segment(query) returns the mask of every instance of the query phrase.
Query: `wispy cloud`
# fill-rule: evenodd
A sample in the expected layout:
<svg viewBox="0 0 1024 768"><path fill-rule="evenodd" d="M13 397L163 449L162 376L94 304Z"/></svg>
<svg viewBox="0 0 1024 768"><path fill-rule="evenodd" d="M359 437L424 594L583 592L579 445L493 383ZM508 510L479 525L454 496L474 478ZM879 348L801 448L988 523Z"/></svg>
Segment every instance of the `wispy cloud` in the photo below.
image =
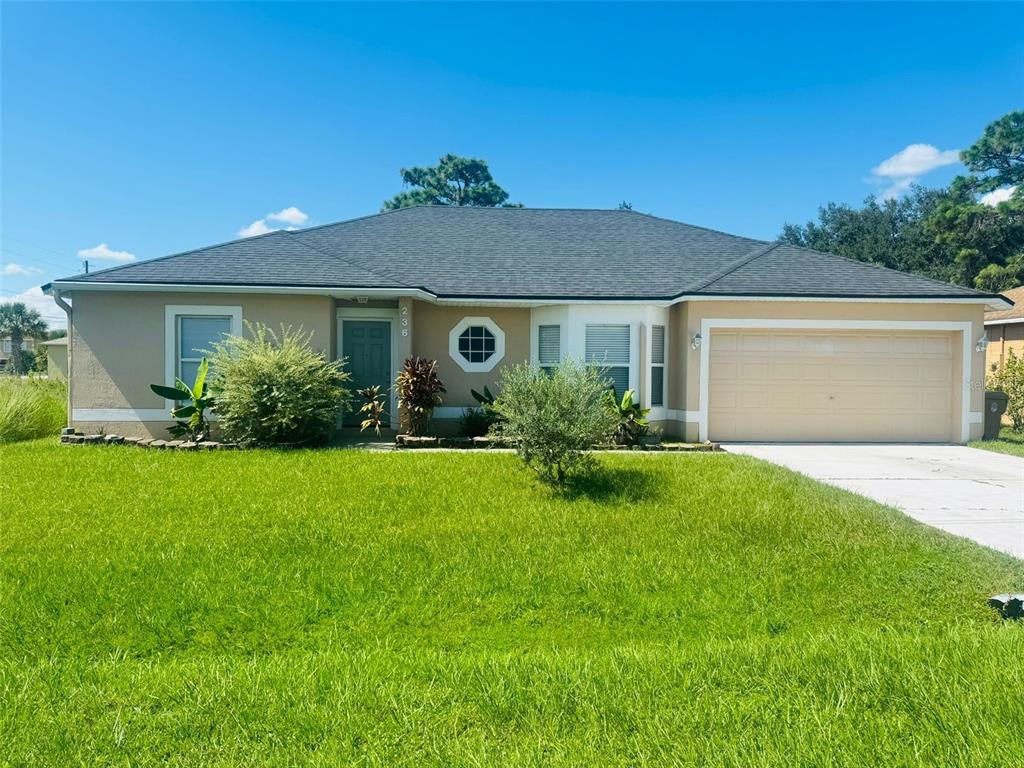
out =
<svg viewBox="0 0 1024 768"><path fill-rule="evenodd" d="M136 260L136 256L130 252L124 251L117 251L110 249L106 243L102 243L94 247L80 250L77 255L82 259L112 261L122 263L132 262Z"/></svg>
<svg viewBox="0 0 1024 768"><path fill-rule="evenodd" d="M289 225L285 229L291 231L308 222L310 217L294 205L277 212L268 213L265 217L255 221L238 231L238 237L244 238L267 234L271 232L279 231L282 227L271 227L267 221Z"/></svg>
<svg viewBox="0 0 1024 768"><path fill-rule="evenodd" d="M304 224L309 220L309 216L296 207L292 206L283 209L275 213L271 213L267 215L266 220L284 223L294 226L300 226Z"/></svg>
<svg viewBox="0 0 1024 768"><path fill-rule="evenodd" d="M929 144L912 144L880 163L871 170L873 180L887 186L879 195L879 199L888 200L897 197L904 192L923 175L933 170L959 162L959 150L940 150Z"/></svg>
<svg viewBox="0 0 1024 768"><path fill-rule="evenodd" d="M994 207L1000 203L1008 201L1013 195L1017 187L1014 186L1000 188L986 194L980 198L980 202L986 205Z"/></svg>
<svg viewBox="0 0 1024 768"><path fill-rule="evenodd" d="M41 274L42 270L32 266L23 266L13 262L11 262L4 265L2 270L0 272L5 275L21 275L28 276Z"/></svg>

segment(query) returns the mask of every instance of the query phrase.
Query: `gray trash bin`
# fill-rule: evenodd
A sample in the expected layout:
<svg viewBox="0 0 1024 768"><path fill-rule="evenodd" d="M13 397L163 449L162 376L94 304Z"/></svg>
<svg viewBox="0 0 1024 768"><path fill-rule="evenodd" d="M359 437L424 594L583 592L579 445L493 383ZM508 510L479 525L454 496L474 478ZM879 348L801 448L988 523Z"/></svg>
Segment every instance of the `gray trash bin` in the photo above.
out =
<svg viewBox="0 0 1024 768"><path fill-rule="evenodd" d="M1008 396L1000 391L985 391L985 415L983 439L988 440L996 439L999 435L1003 415L1007 409L1008 401Z"/></svg>

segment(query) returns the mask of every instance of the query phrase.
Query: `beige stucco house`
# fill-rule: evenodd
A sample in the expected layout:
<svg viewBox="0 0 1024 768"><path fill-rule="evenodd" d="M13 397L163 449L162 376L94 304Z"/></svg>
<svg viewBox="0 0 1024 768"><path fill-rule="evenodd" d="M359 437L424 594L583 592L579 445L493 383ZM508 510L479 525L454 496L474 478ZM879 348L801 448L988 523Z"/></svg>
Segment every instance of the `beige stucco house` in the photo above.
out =
<svg viewBox="0 0 1024 768"><path fill-rule="evenodd" d="M67 337L62 337L51 340L40 342L40 346L44 347L46 351L47 361L47 376L52 379L66 380L68 376L68 348Z"/></svg>
<svg viewBox="0 0 1024 768"><path fill-rule="evenodd" d="M1013 307L986 310L984 322L989 342L986 354L986 371L992 371L1001 367L1009 351L1013 351L1014 355L1020 359L1024 355L1024 285L1004 292L1003 295L1015 303Z"/></svg>
<svg viewBox="0 0 1024 768"><path fill-rule="evenodd" d="M981 435L985 372L984 311L1011 307L1004 298L777 242L758 241L629 211L415 207L298 231L283 231L54 281L45 288L69 314L71 418L75 427L164 437L169 404L150 392L149 383L189 379L204 349L225 334L244 333L244 321L302 326L313 333L312 343L331 358L344 357L358 385L392 382L401 359L412 354L437 359L448 394L436 414L440 429L452 429L465 408L475 405L469 390L496 383L504 366L525 361L545 367L568 355L603 365L618 389L632 388L666 433L691 440L888 441L962 442Z"/></svg>

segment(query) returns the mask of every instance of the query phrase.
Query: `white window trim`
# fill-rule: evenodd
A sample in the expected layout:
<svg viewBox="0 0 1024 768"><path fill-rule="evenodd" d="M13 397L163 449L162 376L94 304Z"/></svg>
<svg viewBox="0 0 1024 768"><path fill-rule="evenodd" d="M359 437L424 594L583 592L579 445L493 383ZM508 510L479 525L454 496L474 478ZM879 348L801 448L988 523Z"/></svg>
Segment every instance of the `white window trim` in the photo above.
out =
<svg viewBox="0 0 1024 768"><path fill-rule="evenodd" d="M449 354L453 361L457 363L463 371L474 373L490 372L505 357L505 332L489 317L471 316L464 318L452 328L449 334ZM487 360L480 363L469 362L459 351L458 342L460 334L471 326L485 326L495 338L495 353Z"/></svg>
<svg viewBox="0 0 1024 768"><path fill-rule="evenodd" d="M231 336L238 336L242 335L242 306L206 305L165 305L165 371L164 382L166 386L174 387L177 374L177 317L182 316L229 316L231 320ZM165 399L165 407L170 410L176 406L175 401Z"/></svg>
<svg viewBox="0 0 1024 768"><path fill-rule="evenodd" d="M974 341L972 335L973 327L971 322L862 320L814 320L742 319L732 318L710 319L704 318L701 322L698 441L708 440L709 369L712 328L806 329L811 330L909 330L960 332L962 337L962 352L961 373L963 386L961 396L960 442L968 442L970 435L970 426L973 416L970 410L970 399L972 390L971 379L973 371L972 360Z"/></svg>
<svg viewBox="0 0 1024 768"><path fill-rule="evenodd" d="M395 379L402 365L397 330L400 326L399 317L399 308L381 307L342 307L336 311L337 323L336 359L342 359L344 355L344 323L348 320L352 321L371 320L388 322L390 327L390 373L387 393L389 424L390 428L398 428L397 394L395 388ZM358 407L357 402L351 407Z"/></svg>

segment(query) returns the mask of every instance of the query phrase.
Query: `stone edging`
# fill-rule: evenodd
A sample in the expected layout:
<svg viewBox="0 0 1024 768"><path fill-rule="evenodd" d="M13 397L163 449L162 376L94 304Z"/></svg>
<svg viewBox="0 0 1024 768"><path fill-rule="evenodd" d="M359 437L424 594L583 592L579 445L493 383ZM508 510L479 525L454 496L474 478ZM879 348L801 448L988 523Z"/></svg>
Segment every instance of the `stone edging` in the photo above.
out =
<svg viewBox="0 0 1024 768"><path fill-rule="evenodd" d="M514 447L507 442L486 437L437 437L398 435L395 441L396 447L400 449L493 449ZM610 445L594 446L593 451L633 451L656 452L708 452L721 450L718 443L657 443L633 446L619 445Z"/></svg>
<svg viewBox="0 0 1024 768"><path fill-rule="evenodd" d="M187 451L206 450L233 450L238 449L237 444L212 441L195 442L179 440L171 440L167 441L158 439L127 437L117 435L85 434L74 432L60 435L60 443L68 445L103 444L110 445L132 445L142 448L147 448L159 450L183 450Z"/></svg>

